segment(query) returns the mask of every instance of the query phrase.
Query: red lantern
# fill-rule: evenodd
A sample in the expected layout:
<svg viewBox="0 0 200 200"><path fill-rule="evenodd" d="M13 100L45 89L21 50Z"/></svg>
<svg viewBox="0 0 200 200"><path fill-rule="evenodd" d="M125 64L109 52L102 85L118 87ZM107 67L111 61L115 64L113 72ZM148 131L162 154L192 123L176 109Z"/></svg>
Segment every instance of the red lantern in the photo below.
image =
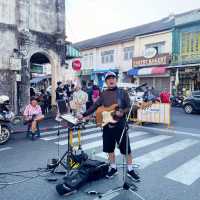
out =
<svg viewBox="0 0 200 200"><path fill-rule="evenodd" d="M81 64L80 60L75 60L72 62L72 66L73 70L78 71L82 70L81 69Z"/></svg>

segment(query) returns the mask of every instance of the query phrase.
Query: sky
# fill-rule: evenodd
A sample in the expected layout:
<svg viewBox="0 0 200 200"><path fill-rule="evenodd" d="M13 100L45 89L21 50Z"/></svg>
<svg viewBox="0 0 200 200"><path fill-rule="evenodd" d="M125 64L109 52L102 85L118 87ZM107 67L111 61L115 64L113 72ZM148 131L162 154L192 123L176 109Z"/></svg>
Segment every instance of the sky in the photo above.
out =
<svg viewBox="0 0 200 200"><path fill-rule="evenodd" d="M200 0L66 0L66 28L67 40L72 42L76 42L92 38L109 33L140 25L164 18L172 14L176 14L188 11L194 9L200 9Z"/></svg>

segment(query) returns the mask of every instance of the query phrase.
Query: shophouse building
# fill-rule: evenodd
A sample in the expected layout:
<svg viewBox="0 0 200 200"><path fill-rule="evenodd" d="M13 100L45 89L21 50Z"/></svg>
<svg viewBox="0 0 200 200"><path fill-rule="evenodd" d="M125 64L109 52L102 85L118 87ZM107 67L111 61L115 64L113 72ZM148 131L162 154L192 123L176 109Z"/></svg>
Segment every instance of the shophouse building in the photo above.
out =
<svg viewBox="0 0 200 200"><path fill-rule="evenodd" d="M180 15L175 18L175 24L173 34L173 47L172 66L170 67L171 83L174 93L181 93L185 95L189 95L190 91L196 90L200 90L200 10L193 10L193 11Z"/></svg>

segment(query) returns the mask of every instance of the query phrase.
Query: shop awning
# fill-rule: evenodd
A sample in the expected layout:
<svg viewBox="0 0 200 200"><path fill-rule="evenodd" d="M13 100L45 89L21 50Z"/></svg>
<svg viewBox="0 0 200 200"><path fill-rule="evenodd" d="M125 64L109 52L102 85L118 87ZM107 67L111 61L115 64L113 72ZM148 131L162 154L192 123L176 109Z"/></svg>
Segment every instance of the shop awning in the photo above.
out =
<svg viewBox="0 0 200 200"><path fill-rule="evenodd" d="M81 75L90 75L93 71L93 69L85 69L81 70Z"/></svg>
<svg viewBox="0 0 200 200"><path fill-rule="evenodd" d="M66 47L66 59L80 58L81 56L80 51L79 51L76 49L71 45L67 44Z"/></svg>
<svg viewBox="0 0 200 200"><path fill-rule="evenodd" d="M150 75L154 75L165 74L166 72L166 67L150 67L148 68L134 68L128 71L128 75L133 76L137 76Z"/></svg>
<svg viewBox="0 0 200 200"><path fill-rule="evenodd" d="M30 84L36 84L46 79L50 78L50 76L43 76L39 77L36 77L30 80Z"/></svg>
<svg viewBox="0 0 200 200"><path fill-rule="evenodd" d="M139 69L135 68L131 68L133 69L128 70L127 74L128 72L128 75L133 76L137 76L138 74Z"/></svg>
<svg viewBox="0 0 200 200"><path fill-rule="evenodd" d="M93 73L105 73L109 71L118 72L118 69L114 68L101 68L99 69L95 69L94 68Z"/></svg>

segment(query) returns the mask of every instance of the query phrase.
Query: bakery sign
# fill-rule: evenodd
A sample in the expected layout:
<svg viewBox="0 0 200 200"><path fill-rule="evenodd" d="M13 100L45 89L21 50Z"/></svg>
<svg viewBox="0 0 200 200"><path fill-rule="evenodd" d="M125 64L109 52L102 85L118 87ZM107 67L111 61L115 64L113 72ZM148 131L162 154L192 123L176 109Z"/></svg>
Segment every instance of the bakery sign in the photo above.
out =
<svg viewBox="0 0 200 200"><path fill-rule="evenodd" d="M139 57L137 57L133 58L132 62L132 66L135 67L152 66L157 65L161 66L159 65L165 65L169 64L170 58L170 54L166 53L164 54L158 54L151 58L143 57L145 56Z"/></svg>

